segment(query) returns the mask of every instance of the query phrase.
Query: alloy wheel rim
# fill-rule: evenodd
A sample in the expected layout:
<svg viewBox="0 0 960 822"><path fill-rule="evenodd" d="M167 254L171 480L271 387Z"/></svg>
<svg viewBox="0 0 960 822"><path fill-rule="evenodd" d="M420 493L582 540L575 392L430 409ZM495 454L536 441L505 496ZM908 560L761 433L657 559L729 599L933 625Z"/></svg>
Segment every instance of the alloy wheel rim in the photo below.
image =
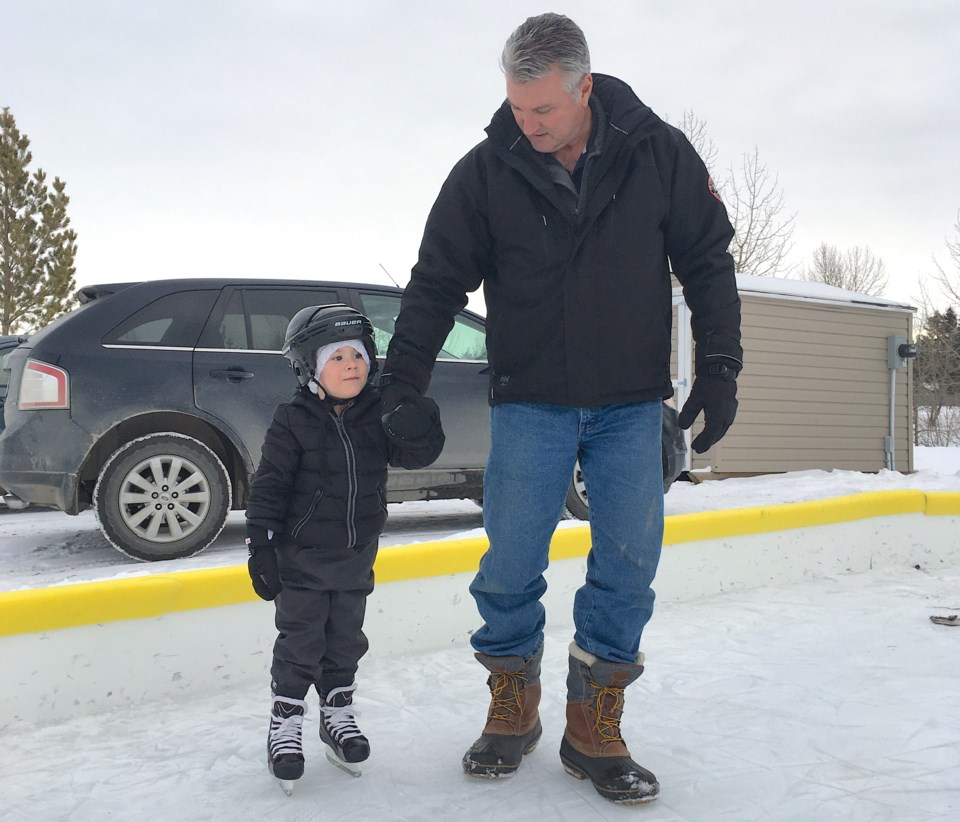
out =
<svg viewBox="0 0 960 822"><path fill-rule="evenodd" d="M184 539L200 527L209 511L211 500L210 484L203 472L195 463L181 456L173 455L156 455L139 462L123 478L118 499L121 518L126 526L138 537L149 542L168 543Z"/></svg>
<svg viewBox="0 0 960 822"><path fill-rule="evenodd" d="M575 466L573 481L574 490L578 498L586 505L587 503L587 492L583 472L578 461Z"/></svg>

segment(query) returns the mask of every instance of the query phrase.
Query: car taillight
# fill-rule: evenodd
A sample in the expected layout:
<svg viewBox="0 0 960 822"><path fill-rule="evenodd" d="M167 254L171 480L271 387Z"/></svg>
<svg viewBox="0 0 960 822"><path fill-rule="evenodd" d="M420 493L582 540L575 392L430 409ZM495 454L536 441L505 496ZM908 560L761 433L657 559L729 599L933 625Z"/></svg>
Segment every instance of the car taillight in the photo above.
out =
<svg viewBox="0 0 960 822"><path fill-rule="evenodd" d="M69 409L69 376L63 369L38 361L28 359L22 376L18 400L19 410L40 409Z"/></svg>

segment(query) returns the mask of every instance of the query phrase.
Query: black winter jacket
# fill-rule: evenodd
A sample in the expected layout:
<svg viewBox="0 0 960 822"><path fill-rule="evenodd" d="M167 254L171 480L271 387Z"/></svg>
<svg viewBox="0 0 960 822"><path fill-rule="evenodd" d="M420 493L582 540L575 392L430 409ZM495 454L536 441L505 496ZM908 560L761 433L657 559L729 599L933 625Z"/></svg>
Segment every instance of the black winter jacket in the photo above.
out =
<svg viewBox="0 0 960 822"><path fill-rule="evenodd" d="M679 130L663 122L619 79L595 73L591 105L596 126L578 198L564 197L550 176L544 157L533 150L504 102L486 130L488 137L457 163L445 182L427 220L418 261L406 288L384 370L426 392L437 353L468 293L483 285L487 312L487 344L491 375L490 403L521 401L587 407L648 400L672 395L669 368L672 314L670 269L678 277L690 309L698 356L721 355L741 361L739 300L729 246L734 231L702 161Z"/></svg>
<svg viewBox="0 0 960 822"><path fill-rule="evenodd" d="M422 468L434 462L443 448L443 435L439 432L431 442L419 447L400 447L388 439L381 426L379 390L369 385L337 416L330 401L302 391L277 408L263 444L261 461L252 484L246 511L247 525L270 530L297 544L331 548L360 548L380 536L387 518L386 497L387 464L405 468Z"/></svg>

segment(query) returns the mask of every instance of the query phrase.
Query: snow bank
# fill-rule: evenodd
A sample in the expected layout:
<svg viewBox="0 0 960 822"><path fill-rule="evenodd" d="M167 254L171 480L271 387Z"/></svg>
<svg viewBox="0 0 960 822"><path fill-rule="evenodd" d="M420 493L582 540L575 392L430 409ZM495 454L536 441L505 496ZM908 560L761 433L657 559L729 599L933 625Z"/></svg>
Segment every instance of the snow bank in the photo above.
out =
<svg viewBox="0 0 960 822"><path fill-rule="evenodd" d="M273 638L272 607L252 597L243 565L3 593L0 597L0 642L7 665L0 687L0 729L27 722L48 721L166 697L207 693L239 681L265 681ZM683 602L705 595L882 566L954 567L960 565L960 547L954 537L960 527L960 494L889 491L784 505L668 517L663 560L656 585L660 602ZM378 587L370 599L366 629L374 656L388 656L465 645L478 620L467 588L486 543L477 538L383 549L377 563ZM582 584L589 541L588 528L559 528L553 541L545 602L548 610L567 611L574 591Z"/></svg>

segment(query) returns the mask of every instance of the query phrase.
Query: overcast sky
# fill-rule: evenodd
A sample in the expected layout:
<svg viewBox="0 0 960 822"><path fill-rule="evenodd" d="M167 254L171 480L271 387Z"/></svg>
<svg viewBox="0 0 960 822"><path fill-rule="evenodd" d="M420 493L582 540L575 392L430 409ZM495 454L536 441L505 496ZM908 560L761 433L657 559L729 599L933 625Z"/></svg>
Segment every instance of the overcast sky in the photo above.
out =
<svg viewBox="0 0 960 822"><path fill-rule="evenodd" d="M719 151L717 176L754 146L780 181L789 211L797 211L793 261L804 264L821 240L845 247L865 244L884 259L892 279L886 297L914 302L919 277L932 271L931 255L946 263L945 238L953 236L960 200L960 3L955 0L738 0L643 0L563 2L416 0L276 0L272 2L0 0L0 106L9 106L32 143L34 165L65 180L78 237L77 284L192 275L301 277L386 282L381 264L402 284L415 260L426 215L451 165L478 141L505 91L497 60L505 38L526 16L550 10L570 15L586 31L595 71L618 75L656 112L675 121L688 109L704 120Z"/></svg>

